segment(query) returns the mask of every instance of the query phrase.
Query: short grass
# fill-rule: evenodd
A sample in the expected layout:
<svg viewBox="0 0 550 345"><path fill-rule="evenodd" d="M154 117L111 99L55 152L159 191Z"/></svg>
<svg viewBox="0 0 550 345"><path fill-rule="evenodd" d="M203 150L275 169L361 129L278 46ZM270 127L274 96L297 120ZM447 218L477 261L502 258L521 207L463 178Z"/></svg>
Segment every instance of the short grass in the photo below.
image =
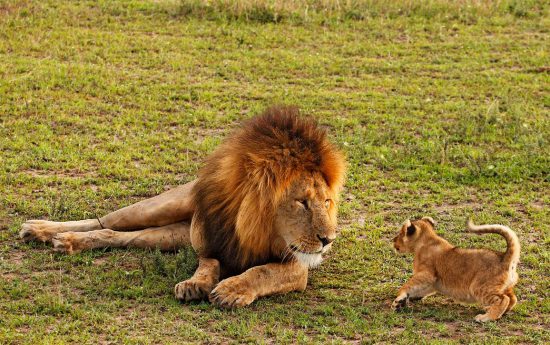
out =
<svg viewBox="0 0 550 345"><path fill-rule="evenodd" d="M0 1L0 343L157 343L161 344L189 342L318 343L548 343L550 339L550 177L549 14L544 1L242 1ZM197 258L189 249L174 253L133 250L99 250L72 256L54 254L48 246L22 243L16 235L23 219L73 220L101 215L193 179L201 162L237 123L273 103L295 103L329 128L333 140L348 154L349 174L341 204L341 234L323 266L312 271L307 292L262 299L244 310L224 311L205 303L181 305L172 296L172 286L192 273ZM467 215L479 222L504 223L518 232L523 248L517 308L499 322L480 325L472 322L479 308L455 304L445 297L435 296L398 314L388 308L397 290L411 273L411 258L394 254L389 243L403 219L429 214L439 222L438 232L457 245L504 249L504 241L496 236L473 237L462 232Z"/></svg>

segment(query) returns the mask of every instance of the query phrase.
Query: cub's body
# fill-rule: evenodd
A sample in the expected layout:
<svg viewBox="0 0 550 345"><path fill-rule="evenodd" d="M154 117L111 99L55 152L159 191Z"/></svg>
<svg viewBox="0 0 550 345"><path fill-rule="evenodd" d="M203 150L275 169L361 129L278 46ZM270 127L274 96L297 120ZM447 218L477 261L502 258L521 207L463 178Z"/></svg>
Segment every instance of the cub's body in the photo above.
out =
<svg viewBox="0 0 550 345"><path fill-rule="evenodd" d="M437 292L448 296L458 301L468 303L479 303L487 309L487 313L478 315L475 320L481 322L498 319L507 311L511 310L517 301L513 288L519 279L516 270L519 259L520 244L515 233L505 226L499 225L492 225L476 226L471 223L468 224L469 230L475 233L496 233L501 235L507 240L508 248L505 254L485 249L464 249L455 247L435 233L433 229L434 223L433 219L426 217L419 220L405 222L399 234L394 240L394 246L397 251L408 253L414 253L413 276L400 290L392 306L396 308L402 307L410 300L417 300Z"/></svg>

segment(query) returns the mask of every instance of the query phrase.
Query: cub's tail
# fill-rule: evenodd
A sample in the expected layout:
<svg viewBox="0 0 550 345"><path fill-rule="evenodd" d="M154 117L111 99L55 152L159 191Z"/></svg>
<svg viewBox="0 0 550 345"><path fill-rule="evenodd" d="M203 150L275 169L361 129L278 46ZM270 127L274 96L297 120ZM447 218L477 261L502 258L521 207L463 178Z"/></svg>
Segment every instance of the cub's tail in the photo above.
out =
<svg viewBox="0 0 550 345"><path fill-rule="evenodd" d="M516 233L506 226L497 224L487 225L475 225L470 218L467 222L467 230L474 233L478 234L495 233L500 235L504 237L507 243L507 249L503 258L503 262L509 265L514 263L517 264L519 260L520 252L520 243Z"/></svg>

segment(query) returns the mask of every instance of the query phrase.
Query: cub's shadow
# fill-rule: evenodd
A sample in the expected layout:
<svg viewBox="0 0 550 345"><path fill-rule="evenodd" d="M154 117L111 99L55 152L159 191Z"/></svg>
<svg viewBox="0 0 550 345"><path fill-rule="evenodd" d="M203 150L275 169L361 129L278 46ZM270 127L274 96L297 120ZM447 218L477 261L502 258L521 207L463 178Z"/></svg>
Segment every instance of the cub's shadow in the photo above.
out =
<svg viewBox="0 0 550 345"><path fill-rule="evenodd" d="M447 322L460 320L465 321L473 321L476 315L483 312L483 308L473 305L467 305L454 302L453 300L445 297L436 295L422 298L408 299L408 301L403 300L399 305L395 312L402 315L405 314L432 321ZM388 301L388 306L390 306L393 300Z"/></svg>

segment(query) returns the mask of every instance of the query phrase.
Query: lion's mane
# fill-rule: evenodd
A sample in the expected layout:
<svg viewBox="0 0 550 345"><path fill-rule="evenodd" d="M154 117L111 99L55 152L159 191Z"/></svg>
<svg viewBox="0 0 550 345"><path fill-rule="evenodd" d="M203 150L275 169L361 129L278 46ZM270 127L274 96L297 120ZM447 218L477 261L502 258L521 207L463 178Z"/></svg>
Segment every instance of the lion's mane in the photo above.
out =
<svg viewBox="0 0 550 345"><path fill-rule="evenodd" d="M343 184L345 161L341 152L329 142L325 131L319 127L313 119L300 117L297 107L280 106L267 109L262 115L254 117L247 121L217 148L207 159L193 191L196 205L194 219L203 225L204 255L218 259L227 270L236 273L253 266L263 264L272 259L281 260L280 253L271 253L271 245L274 239L273 229L274 217L278 203L293 180L307 173L318 172L322 174L330 190L336 195Z"/></svg>

